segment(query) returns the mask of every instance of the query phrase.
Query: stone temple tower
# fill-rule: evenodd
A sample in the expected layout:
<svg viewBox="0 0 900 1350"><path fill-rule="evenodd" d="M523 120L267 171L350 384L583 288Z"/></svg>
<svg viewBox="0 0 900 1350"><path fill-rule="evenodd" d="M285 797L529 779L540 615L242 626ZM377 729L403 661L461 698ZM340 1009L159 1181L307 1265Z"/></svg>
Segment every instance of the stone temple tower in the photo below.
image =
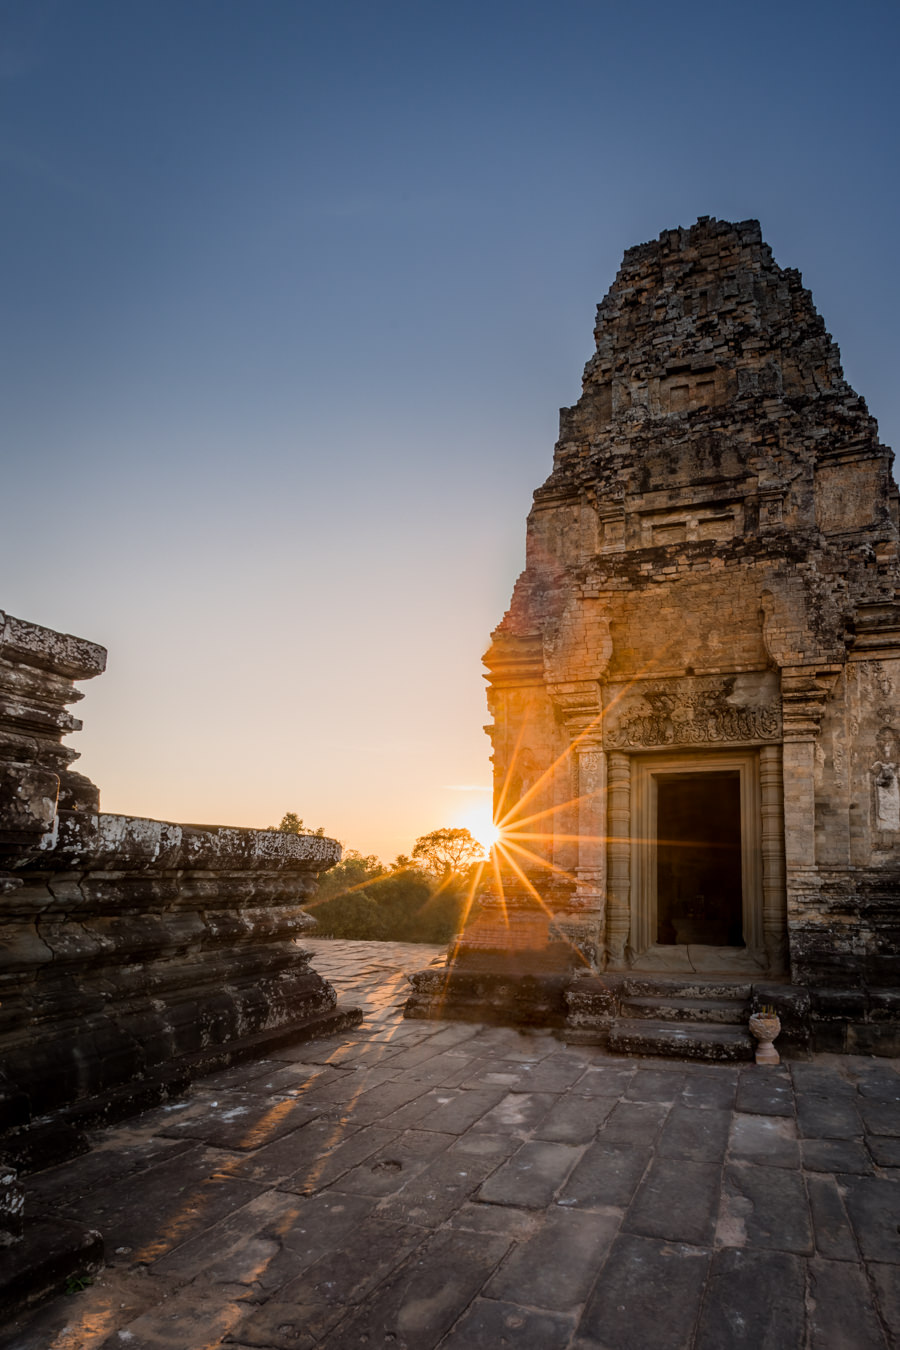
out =
<svg viewBox="0 0 900 1350"><path fill-rule="evenodd" d="M887 450L863 401L843 379L840 356L796 270L778 267L754 220L734 224L705 218L629 250L597 314L595 351L585 369L581 399L562 413L552 472L535 496L528 522L526 567L487 653L496 817L504 830L494 881L461 940L443 998L466 973L500 971L506 981L531 981L552 1021L577 970L607 982L652 972L661 979L707 976L856 991L859 1024L877 1023L873 990L900 984L900 589L897 499ZM846 1009L836 1016L845 1042L851 1019Z"/></svg>

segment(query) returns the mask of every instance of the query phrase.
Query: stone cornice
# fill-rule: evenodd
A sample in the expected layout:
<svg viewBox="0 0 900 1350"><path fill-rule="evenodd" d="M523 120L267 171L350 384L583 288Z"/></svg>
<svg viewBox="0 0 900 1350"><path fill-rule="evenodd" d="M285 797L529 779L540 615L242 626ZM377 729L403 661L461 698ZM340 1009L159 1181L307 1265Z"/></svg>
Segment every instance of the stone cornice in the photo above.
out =
<svg viewBox="0 0 900 1350"><path fill-rule="evenodd" d="M336 840L316 835L299 835L237 827L184 825L119 815L60 811L58 831L45 837L43 852L27 863L29 870L100 870L120 873L178 871L321 872L335 865L341 858L341 846Z"/></svg>
<svg viewBox="0 0 900 1350"><path fill-rule="evenodd" d="M843 669L841 664L836 663L825 665L819 664L807 667L786 667L781 674L783 737L784 741L813 740L818 737L827 702Z"/></svg>
<svg viewBox="0 0 900 1350"><path fill-rule="evenodd" d="M19 619L0 611L0 659L11 661L47 670L74 680L90 679L104 672L106 666L107 652L102 646L70 634L65 634Z"/></svg>

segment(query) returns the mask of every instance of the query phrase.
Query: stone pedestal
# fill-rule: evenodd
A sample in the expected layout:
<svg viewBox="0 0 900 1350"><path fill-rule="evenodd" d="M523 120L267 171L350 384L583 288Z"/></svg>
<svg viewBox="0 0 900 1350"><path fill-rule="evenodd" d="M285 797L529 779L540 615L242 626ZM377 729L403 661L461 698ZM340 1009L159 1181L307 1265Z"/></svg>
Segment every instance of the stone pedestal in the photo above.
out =
<svg viewBox="0 0 900 1350"><path fill-rule="evenodd" d="M555 912L567 913L572 887L543 888L548 894L536 899L535 891L516 877L505 877L502 886L496 882L486 885L477 900L465 929L449 948L446 966L426 970L409 977L413 992L405 1008L408 1017L442 1017L523 1025L563 1025L566 1014L565 991L573 972L587 965L585 957L568 935L565 924L556 921Z"/></svg>

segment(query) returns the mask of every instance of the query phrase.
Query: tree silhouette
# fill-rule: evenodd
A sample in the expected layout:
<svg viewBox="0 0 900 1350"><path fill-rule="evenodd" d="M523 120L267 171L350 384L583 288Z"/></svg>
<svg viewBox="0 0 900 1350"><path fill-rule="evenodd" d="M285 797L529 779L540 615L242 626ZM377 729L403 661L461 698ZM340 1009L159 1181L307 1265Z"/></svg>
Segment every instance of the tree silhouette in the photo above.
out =
<svg viewBox="0 0 900 1350"><path fill-rule="evenodd" d="M324 837L324 828L320 826L314 830L304 826L303 820L294 812L286 812L278 826L270 827L272 831L298 835L305 834Z"/></svg>
<svg viewBox="0 0 900 1350"><path fill-rule="evenodd" d="M412 850L412 858L436 875L444 876L465 870L471 864L482 857L482 848L467 828L440 828L418 838Z"/></svg>

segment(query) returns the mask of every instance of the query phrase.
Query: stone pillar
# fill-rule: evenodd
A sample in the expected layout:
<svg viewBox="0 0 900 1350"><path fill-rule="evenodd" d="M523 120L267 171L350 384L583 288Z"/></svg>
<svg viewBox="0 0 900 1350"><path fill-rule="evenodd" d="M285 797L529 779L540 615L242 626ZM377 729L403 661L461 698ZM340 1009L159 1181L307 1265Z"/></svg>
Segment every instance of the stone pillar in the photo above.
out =
<svg viewBox="0 0 900 1350"><path fill-rule="evenodd" d="M551 695L571 740L570 754L575 767L574 782L576 805L574 823L578 849L575 870L576 889L567 906L568 912L560 918L557 926L593 966L602 968L606 958L605 933L606 887L606 757L602 747L600 686L598 680L580 680L551 685Z"/></svg>
<svg viewBox="0 0 900 1350"><path fill-rule="evenodd" d="M761 837L763 904L763 932L769 972L780 973L785 969L786 949L785 838L784 825L782 759L781 746L767 745L760 748L759 761L761 804Z"/></svg>
<svg viewBox="0 0 900 1350"><path fill-rule="evenodd" d="M576 865L573 861L573 842L578 834L579 765L577 754L570 753L554 775L553 789L554 795L552 816L545 816L543 821L535 825L535 829L553 835L550 847L553 864L563 872L574 872Z"/></svg>
<svg viewBox="0 0 900 1350"><path fill-rule="evenodd" d="M571 912L560 926L596 968L603 968L606 956L605 908L606 903L606 755L597 743L583 740L575 743L574 752L577 768L577 838L578 856L575 871L577 886L571 901Z"/></svg>
<svg viewBox="0 0 900 1350"><path fill-rule="evenodd" d="M784 822L786 870L789 878L792 872L815 869L815 749L828 696L840 673L839 665L825 668L785 668L782 673Z"/></svg>
<svg viewBox="0 0 900 1350"><path fill-rule="evenodd" d="M590 894L597 897L595 908L602 908L606 890L606 791L607 785L606 756L600 745L583 741L576 746L578 769L578 897Z"/></svg>
<svg viewBox="0 0 900 1350"><path fill-rule="evenodd" d="M828 697L842 671L839 665L812 667L785 667L782 671L783 775L786 910L788 923L799 916L810 899L818 893L819 879L816 863L815 830L815 768L817 743Z"/></svg>
<svg viewBox="0 0 900 1350"><path fill-rule="evenodd" d="M631 850L631 767L628 755L616 752L608 756L608 857L609 863L608 886L607 940L610 964L613 968L622 969L625 965L625 950L630 928Z"/></svg>

